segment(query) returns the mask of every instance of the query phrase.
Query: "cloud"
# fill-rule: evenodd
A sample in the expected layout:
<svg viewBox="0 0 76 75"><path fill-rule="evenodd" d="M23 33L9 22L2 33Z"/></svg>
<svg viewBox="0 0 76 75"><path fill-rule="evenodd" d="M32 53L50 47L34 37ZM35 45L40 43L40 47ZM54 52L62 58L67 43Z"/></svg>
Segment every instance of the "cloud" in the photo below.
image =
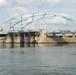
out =
<svg viewBox="0 0 76 75"><path fill-rule="evenodd" d="M5 0L0 0L0 7L6 4L8 2Z"/></svg>
<svg viewBox="0 0 76 75"><path fill-rule="evenodd" d="M63 3L68 4L76 4L76 0L65 0L67 1L62 1Z"/></svg>
<svg viewBox="0 0 76 75"><path fill-rule="evenodd" d="M30 6L28 7L33 6L38 6L36 7L41 6L45 6L43 7L49 6L53 6L60 5L65 4L63 5L68 4L76 4L76 0L65 0L67 1L61 0L27 0L29 1L25 0L21 1L23 0L15 0L19 5L26 6Z"/></svg>
<svg viewBox="0 0 76 75"><path fill-rule="evenodd" d="M46 1L50 4L56 5L61 4L76 4L76 0L65 0L67 1L61 0L44 0Z"/></svg>
<svg viewBox="0 0 76 75"><path fill-rule="evenodd" d="M44 6L45 4L45 6L49 4L50 5L55 5L60 3L60 0L30 0L26 1L28 0L21 1L23 0L16 0L17 3L24 6Z"/></svg>
<svg viewBox="0 0 76 75"><path fill-rule="evenodd" d="M61 3L61 0L45 0L47 4L52 5L57 5Z"/></svg>
<svg viewBox="0 0 76 75"><path fill-rule="evenodd" d="M55 17L51 19L51 23L60 24L61 23L66 24L66 19L58 17Z"/></svg>
<svg viewBox="0 0 76 75"><path fill-rule="evenodd" d="M15 7L11 9L10 14L14 16L25 13L29 12L28 11L26 8L22 7Z"/></svg>

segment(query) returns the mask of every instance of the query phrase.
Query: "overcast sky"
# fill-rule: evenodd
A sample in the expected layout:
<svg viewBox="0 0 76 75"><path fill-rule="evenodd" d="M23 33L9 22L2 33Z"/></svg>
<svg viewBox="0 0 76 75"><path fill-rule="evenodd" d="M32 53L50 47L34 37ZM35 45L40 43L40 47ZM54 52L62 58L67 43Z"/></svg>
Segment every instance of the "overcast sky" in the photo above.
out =
<svg viewBox="0 0 76 75"><path fill-rule="evenodd" d="M44 12L57 13L61 13L71 15L75 17L76 17L76 0L0 0L0 23L6 20L15 15L25 13L40 12Z"/></svg>

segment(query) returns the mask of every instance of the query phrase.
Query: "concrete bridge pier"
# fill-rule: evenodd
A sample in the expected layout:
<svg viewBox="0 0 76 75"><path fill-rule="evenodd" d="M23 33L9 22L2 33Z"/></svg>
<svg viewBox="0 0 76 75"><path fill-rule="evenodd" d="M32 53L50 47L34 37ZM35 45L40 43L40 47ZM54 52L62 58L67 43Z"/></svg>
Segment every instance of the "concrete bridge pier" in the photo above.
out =
<svg viewBox="0 0 76 75"><path fill-rule="evenodd" d="M35 39L35 32L28 32L28 43L33 43Z"/></svg>
<svg viewBox="0 0 76 75"><path fill-rule="evenodd" d="M28 38L27 36L28 40L27 38L28 43L36 44L38 42L38 38L39 32L35 31L29 31L28 34Z"/></svg>
<svg viewBox="0 0 76 75"><path fill-rule="evenodd" d="M13 42L20 43L24 43L25 42L24 37L25 39L25 33L23 32L18 32L16 38L14 39L15 41Z"/></svg>
<svg viewBox="0 0 76 75"><path fill-rule="evenodd" d="M12 39L9 33L7 36L8 37L6 37L4 42L7 43L12 43Z"/></svg>
<svg viewBox="0 0 76 75"><path fill-rule="evenodd" d="M73 33L73 38L75 38L75 33Z"/></svg>
<svg viewBox="0 0 76 75"><path fill-rule="evenodd" d="M31 36L29 32L28 35L27 40L29 44L30 42Z"/></svg>
<svg viewBox="0 0 76 75"><path fill-rule="evenodd" d="M72 38L73 36L73 42L76 42L75 35L75 33L71 33L73 34Z"/></svg>
<svg viewBox="0 0 76 75"><path fill-rule="evenodd" d="M28 34L26 33L24 33L24 42L27 43L28 41Z"/></svg>
<svg viewBox="0 0 76 75"><path fill-rule="evenodd" d="M39 33L40 32L34 31L31 31L27 32L9 32L5 40L5 42L12 43L25 43L23 42L28 43L34 43L38 42L39 35L38 37ZM40 40L41 40L45 37L42 35L45 35L41 33Z"/></svg>
<svg viewBox="0 0 76 75"><path fill-rule="evenodd" d="M63 33L62 32L62 37L65 38L65 34Z"/></svg>
<svg viewBox="0 0 76 75"><path fill-rule="evenodd" d="M27 38L28 37L24 36L24 42L27 42Z"/></svg>
<svg viewBox="0 0 76 75"><path fill-rule="evenodd" d="M55 33L53 33L53 37L55 37Z"/></svg>
<svg viewBox="0 0 76 75"><path fill-rule="evenodd" d="M20 43L24 43L24 32L19 32L20 38Z"/></svg>
<svg viewBox="0 0 76 75"><path fill-rule="evenodd" d="M14 38L14 43L20 43L20 36L18 32L17 35L15 39Z"/></svg>
<svg viewBox="0 0 76 75"><path fill-rule="evenodd" d="M39 31L40 35L38 38L38 42L41 43L39 42L43 42L44 38L46 38L45 31L43 30L41 30Z"/></svg>

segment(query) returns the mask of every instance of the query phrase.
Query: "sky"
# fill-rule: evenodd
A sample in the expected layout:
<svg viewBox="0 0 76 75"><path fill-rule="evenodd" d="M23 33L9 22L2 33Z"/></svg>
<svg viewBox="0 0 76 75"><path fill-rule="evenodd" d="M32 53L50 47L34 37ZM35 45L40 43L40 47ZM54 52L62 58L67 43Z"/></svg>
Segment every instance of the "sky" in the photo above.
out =
<svg viewBox="0 0 76 75"><path fill-rule="evenodd" d="M71 15L75 17L76 17L76 0L0 0L0 23L1 23L14 16L19 14L28 13L34 13L38 12L41 13L39 12L43 13L41 12L54 13L58 13ZM60 20L64 22L64 19L61 20L61 18L57 18ZM58 19L54 18L55 19L57 20ZM63 27L65 28L64 25ZM56 21L58 22L60 21ZM73 28L75 28L74 26Z"/></svg>

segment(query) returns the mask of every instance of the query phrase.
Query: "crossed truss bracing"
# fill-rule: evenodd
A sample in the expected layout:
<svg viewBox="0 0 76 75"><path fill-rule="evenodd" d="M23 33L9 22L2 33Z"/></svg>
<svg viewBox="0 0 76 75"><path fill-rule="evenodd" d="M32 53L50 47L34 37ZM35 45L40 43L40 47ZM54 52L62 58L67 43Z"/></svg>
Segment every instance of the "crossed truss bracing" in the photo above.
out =
<svg viewBox="0 0 76 75"><path fill-rule="evenodd" d="M8 23L8 27L9 27L8 32L10 29L14 29L15 26L20 26L20 28L21 30L25 28L26 28L26 26L30 25L30 27L32 23L43 19L46 18L50 17L50 18L54 17L58 17L63 18L69 21L75 25L76 23L76 18L72 16L63 14L59 14L53 13L54 14L50 13L32 13L28 14L23 14L16 16L13 17L4 22L0 25L0 29L2 29L0 31L4 31L2 30L5 28L7 28L6 25L6 23ZM4 28L3 28L3 27L4 27Z"/></svg>

